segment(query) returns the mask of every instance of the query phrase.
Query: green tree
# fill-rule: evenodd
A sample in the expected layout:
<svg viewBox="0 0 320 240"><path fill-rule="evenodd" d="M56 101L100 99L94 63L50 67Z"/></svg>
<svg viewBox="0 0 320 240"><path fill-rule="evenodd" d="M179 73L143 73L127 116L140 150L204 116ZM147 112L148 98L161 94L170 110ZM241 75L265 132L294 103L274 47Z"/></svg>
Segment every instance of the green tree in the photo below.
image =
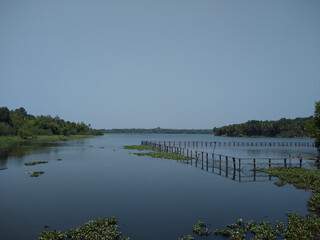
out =
<svg viewBox="0 0 320 240"><path fill-rule="evenodd" d="M320 101L317 101L315 104L315 108L314 117L306 122L306 124L305 129L309 136L315 138L315 145L320 153Z"/></svg>

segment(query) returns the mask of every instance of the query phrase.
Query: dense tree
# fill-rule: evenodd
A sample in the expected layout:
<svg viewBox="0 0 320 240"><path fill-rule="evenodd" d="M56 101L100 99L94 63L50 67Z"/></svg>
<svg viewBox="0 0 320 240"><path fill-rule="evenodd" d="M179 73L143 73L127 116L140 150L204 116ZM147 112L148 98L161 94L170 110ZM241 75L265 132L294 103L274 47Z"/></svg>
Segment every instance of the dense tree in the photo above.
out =
<svg viewBox="0 0 320 240"><path fill-rule="evenodd" d="M277 121L259 121L253 120L240 124L235 124L218 128L213 129L215 135L220 136L224 135L227 136L237 137L252 136L278 137L298 137L305 136L307 131L303 130L307 120L312 119L312 117L307 118L303 118L289 119L283 118Z"/></svg>
<svg viewBox="0 0 320 240"><path fill-rule="evenodd" d="M305 127L306 131L311 137L315 138L315 145L320 153L320 101L319 101L315 103L315 109L314 116L312 119L308 120Z"/></svg>
<svg viewBox="0 0 320 240"><path fill-rule="evenodd" d="M18 109L10 111L7 107L0 107L0 135L18 135L23 138L29 138L33 137L37 135L81 135L98 135L103 133L101 131L92 129L91 126L88 126L82 122L80 123L65 121L57 116L53 118L50 115L46 116L35 116L28 114L26 110L22 107Z"/></svg>

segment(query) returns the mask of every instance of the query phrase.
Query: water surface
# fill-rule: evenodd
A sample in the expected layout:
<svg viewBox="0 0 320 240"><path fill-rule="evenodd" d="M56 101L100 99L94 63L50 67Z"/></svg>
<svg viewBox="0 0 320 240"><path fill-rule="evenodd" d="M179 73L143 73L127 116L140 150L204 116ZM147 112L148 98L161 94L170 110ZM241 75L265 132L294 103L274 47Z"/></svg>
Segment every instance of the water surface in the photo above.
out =
<svg viewBox="0 0 320 240"><path fill-rule="evenodd" d="M48 230L68 230L76 227L87 221L103 217L117 216L119 223L119 228L123 235L129 236L133 239L176 239L180 236L192 233L192 226L200 219L207 223L211 229L224 227L238 218L270 221L286 220L286 212L290 211L304 215L307 211L307 201L312 193L289 186L278 188L270 180L239 182L215 173L203 171L198 168L174 160L156 159L134 155L135 150L123 150L124 145L140 144L141 140L166 141L228 141L228 138L214 137L210 135L106 135L89 139L73 140L29 150L24 154L9 153L0 157L0 167L8 167L0 172L0 239L36 239L47 224L52 227ZM214 149L218 153L242 157L258 156L262 157L297 155L316 155L315 148L294 148L290 147L264 148L252 147L232 148L222 147ZM45 173L37 178L33 178L24 173L30 171L44 171ZM48 163L34 166L25 166L24 163L31 161L48 161ZM270 141L279 141L276 139L266 139ZM239 139L239 141L246 141L249 139ZM296 141L294 138L287 141Z"/></svg>

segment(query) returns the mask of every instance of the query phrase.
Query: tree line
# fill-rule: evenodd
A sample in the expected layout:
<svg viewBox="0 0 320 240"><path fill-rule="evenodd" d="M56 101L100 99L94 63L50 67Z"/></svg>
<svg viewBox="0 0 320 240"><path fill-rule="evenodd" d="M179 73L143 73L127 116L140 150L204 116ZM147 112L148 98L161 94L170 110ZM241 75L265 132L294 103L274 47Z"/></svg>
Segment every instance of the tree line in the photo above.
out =
<svg viewBox="0 0 320 240"><path fill-rule="evenodd" d="M147 129L138 129L134 128L128 129L109 129L107 130L105 129L101 130L105 133L124 134L211 134L213 133L211 129L165 129L158 127L159 128Z"/></svg>
<svg viewBox="0 0 320 240"><path fill-rule="evenodd" d="M253 120L240 124L236 124L220 127L219 128L215 127L213 131L216 136L246 137L258 136L271 137L289 137L287 138L296 137L300 137L309 136L305 128L306 122L314 118L311 116L311 117L290 119L282 118L276 121L261 121Z"/></svg>
<svg viewBox="0 0 320 240"><path fill-rule="evenodd" d="M62 135L66 136L75 135L102 135L103 133L99 130L92 129L90 125L91 124L87 125L82 122L78 123L67 121L61 119L57 116L53 117L49 115L45 116L35 116L28 114L26 110L22 107L14 110L10 110L6 107L0 107L0 136L17 135L23 138L30 138L34 137L38 135Z"/></svg>

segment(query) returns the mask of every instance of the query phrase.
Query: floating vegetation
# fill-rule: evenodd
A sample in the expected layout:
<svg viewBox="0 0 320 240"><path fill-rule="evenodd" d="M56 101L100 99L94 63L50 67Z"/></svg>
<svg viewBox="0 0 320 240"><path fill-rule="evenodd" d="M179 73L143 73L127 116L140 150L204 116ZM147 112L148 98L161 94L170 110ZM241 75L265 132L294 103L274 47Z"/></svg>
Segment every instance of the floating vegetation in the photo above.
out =
<svg viewBox="0 0 320 240"><path fill-rule="evenodd" d="M36 161L32 162L28 162L23 165L30 166L31 166L39 164L45 164L49 162L47 161Z"/></svg>
<svg viewBox="0 0 320 240"><path fill-rule="evenodd" d="M60 158L58 158L57 161L62 161L62 159Z"/></svg>
<svg viewBox="0 0 320 240"><path fill-rule="evenodd" d="M289 217L286 229L283 222L277 221L273 228L269 222L261 222L257 225L253 220L246 222L241 221L241 224L238 220L235 224L229 224L227 227L231 229L216 229L214 232L215 235L218 235L236 240L248 239L245 237L253 237L249 239L271 239L269 240L278 239L300 239L298 240L306 239L318 239L320 236L320 217L315 215L310 215L310 214L305 217L301 217L300 215L292 213L287 213L288 218Z"/></svg>
<svg viewBox="0 0 320 240"><path fill-rule="evenodd" d="M276 167L278 168L263 169L259 169L259 171L266 172L271 176L278 177L281 181L273 183L278 186L282 186L287 183L292 184L296 187L300 189L312 190L316 192L311 198L309 202L309 210L313 211L320 212L320 169L308 169L294 168L290 168Z"/></svg>
<svg viewBox="0 0 320 240"><path fill-rule="evenodd" d="M221 236L225 238L230 238L233 240L241 240L245 239L262 240L288 239L303 240L319 239L320 235L320 216L308 214L306 217L303 217L298 214L292 213L287 213L288 221L286 225L281 221L277 221L273 226L268 222L264 222L256 223L252 220L246 222L239 218L235 223L226 225L228 229L215 229L213 233L217 236ZM201 236L208 236L210 232L207 228L205 230L206 224L199 220L198 224L193 226L193 232ZM190 235L187 235L178 239L180 240L194 240L195 238Z"/></svg>
<svg viewBox="0 0 320 240"><path fill-rule="evenodd" d="M149 156L155 158L169 159L180 160L191 160L191 157L187 157L179 154L177 153L158 152L151 152L147 153L133 153L139 156Z"/></svg>
<svg viewBox="0 0 320 240"><path fill-rule="evenodd" d="M179 237L179 240L195 240L195 238L190 235L186 235L188 236Z"/></svg>
<svg viewBox="0 0 320 240"><path fill-rule="evenodd" d="M204 222L200 221L198 221L197 225L194 225L193 228L193 232L201 236L208 236L210 233L209 229L204 227L206 227L206 224Z"/></svg>
<svg viewBox="0 0 320 240"><path fill-rule="evenodd" d="M0 168L0 170L6 170L8 168L6 167L2 167L4 168Z"/></svg>
<svg viewBox="0 0 320 240"><path fill-rule="evenodd" d="M33 172L30 176L31 177L37 177L45 173L42 171L35 171L37 172Z"/></svg>
<svg viewBox="0 0 320 240"><path fill-rule="evenodd" d="M72 229L68 232L64 232L55 230L50 232L41 232L37 240L68 240L66 239L78 240L129 240L130 238L121 237L121 232L118 231L117 219L114 217L109 218L102 218L94 221L90 221L79 227L76 230Z"/></svg>
<svg viewBox="0 0 320 240"><path fill-rule="evenodd" d="M132 150L140 150L138 151L147 150L152 150L153 148L153 147L145 145L130 145L122 147L125 149Z"/></svg>

